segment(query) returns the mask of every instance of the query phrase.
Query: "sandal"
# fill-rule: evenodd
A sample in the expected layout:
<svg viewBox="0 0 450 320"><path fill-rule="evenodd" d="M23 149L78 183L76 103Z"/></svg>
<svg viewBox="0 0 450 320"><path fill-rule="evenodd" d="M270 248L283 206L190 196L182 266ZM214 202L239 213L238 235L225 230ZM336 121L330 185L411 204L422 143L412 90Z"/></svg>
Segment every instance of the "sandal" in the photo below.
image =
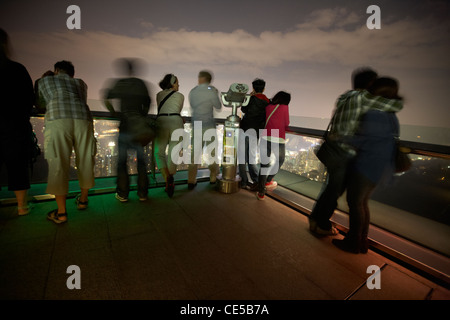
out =
<svg viewBox="0 0 450 320"><path fill-rule="evenodd" d="M67 218L65 220L61 220L60 217L67 217L67 213L68 212L62 213L58 213L58 209L57 209L50 211L47 215L47 219L52 221L57 224L61 224L67 222Z"/></svg>
<svg viewBox="0 0 450 320"><path fill-rule="evenodd" d="M75 200L76 200L77 209L79 210L83 210L87 209L88 205L88 201L83 202L80 200L81 196L81 194L79 194L77 195Z"/></svg>
<svg viewBox="0 0 450 320"><path fill-rule="evenodd" d="M23 216L28 215L31 211L33 207L33 206L28 204L25 206L20 206L16 207L18 208L18 215L20 216ZM19 210L23 210L25 211L21 212Z"/></svg>

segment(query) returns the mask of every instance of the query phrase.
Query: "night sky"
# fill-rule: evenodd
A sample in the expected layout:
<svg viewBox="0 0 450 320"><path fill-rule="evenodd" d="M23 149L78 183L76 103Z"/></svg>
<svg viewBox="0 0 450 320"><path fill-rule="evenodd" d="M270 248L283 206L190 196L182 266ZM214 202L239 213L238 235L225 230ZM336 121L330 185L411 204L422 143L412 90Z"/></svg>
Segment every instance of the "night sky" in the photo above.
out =
<svg viewBox="0 0 450 320"><path fill-rule="evenodd" d="M116 76L111 62L118 57L139 57L145 61L140 76L152 84L153 94L157 91L156 85L165 73L174 73L180 78L180 90L185 96L196 83L196 75L200 69L211 69L215 75L214 85L221 91L226 91L232 82L250 83L256 76L267 80L267 95L271 96L281 89L292 93L291 115L318 118L329 118L338 95L350 88L350 76L353 69L360 66L372 66L382 75L393 76L399 80L402 94L405 98L405 109L398 114L402 124L442 127L450 127L448 105L450 58L450 1L368 1L360 0L336 1L254 0L244 1L191 0L111 1L16 1L2 0L0 7L0 27L9 33L12 46L12 58L26 66L33 79L37 79L57 61L63 59L72 61L76 69L76 77L82 78L89 85L89 99L97 100L108 79ZM381 30L370 30L366 27L367 7L376 3L381 9ZM81 8L81 30L67 30L67 7L73 3ZM101 110L100 104L90 100L91 109Z"/></svg>

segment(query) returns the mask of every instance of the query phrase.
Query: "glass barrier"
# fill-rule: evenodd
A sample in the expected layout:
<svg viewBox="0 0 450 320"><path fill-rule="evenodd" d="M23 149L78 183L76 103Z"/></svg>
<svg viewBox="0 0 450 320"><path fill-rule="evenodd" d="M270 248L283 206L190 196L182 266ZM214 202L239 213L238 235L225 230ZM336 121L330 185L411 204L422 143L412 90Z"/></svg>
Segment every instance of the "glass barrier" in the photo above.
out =
<svg viewBox="0 0 450 320"><path fill-rule="evenodd" d="M371 198L370 204L371 216L371 223L377 226L446 255L450 257L450 159L445 159L411 154L412 167L408 172L394 176L390 182L378 186ZM316 200L326 180L326 169L317 158L314 153L314 149L322 140L295 134L287 134L286 161L276 179L280 185ZM339 202L339 209L348 213L348 208L344 195Z"/></svg>
<svg viewBox="0 0 450 320"><path fill-rule="evenodd" d="M371 222L375 225L444 254L450 257L450 160L418 155L410 155L413 163L412 169L405 173L397 176L387 185L378 186L370 201L371 215ZM315 157L314 148L321 143L321 139L298 134L287 134L286 151L286 159L276 179L279 184L298 193L313 199L317 198L327 178L326 167ZM95 134L97 139L97 150L95 170L95 177L112 177L116 175L118 126L118 120L96 119L94 123ZM34 166L32 184L45 183L47 178L48 166L42 154ZM40 117L34 117L31 121L44 155L45 153L43 143L44 119ZM147 167L149 174L157 172L153 156L151 144L144 149L147 157ZM136 158L134 152L129 152L129 174L137 174ZM344 196L339 200L339 209L347 213L349 211ZM221 147L223 139L223 124L217 125L219 145ZM77 179L75 161L73 156L70 177L73 181ZM1 185L6 185L5 170L2 170ZM191 133L191 123L185 123L185 130ZM188 166L184 164L178 166L178 170L187 170Z"/></svg>
<svg viewBox="0 0 450 320"><path fill-rule="evenodd" d="M118 128L119 124L119 120L103 119L94 119L94 132L97 142L97 153L95 157L95 162L94 173L96 178L109 177L113 177L117 175L118 147L117 145L119 132ZM44 117L32 117L31 120L32 125L38 139L38 145L40 146L42 153L38 158L34 165L31 180L31 184L44 183L47 181L48 169L48 165L45 159L44 138ZM155 174L158 170L154 159L152 142L144 148L144 153L147 160L147 170L149 174ZM130 150L128 154L129 175L137 174L137 164L136 153ZM69 180L77 180L75 158L74 151L71 158L71 168ZM217 125L219 146L223 139L223 125ZM2 186L6 186L6 178L4 169L0 181ZM188 164L182 164L177 167L179 171L188 169ZM191 132L191 124L186 122L185 129L187 132ZM200 168L205 168L207 167L204 163ZM219 160L221 158L219 152Z"/></svg>

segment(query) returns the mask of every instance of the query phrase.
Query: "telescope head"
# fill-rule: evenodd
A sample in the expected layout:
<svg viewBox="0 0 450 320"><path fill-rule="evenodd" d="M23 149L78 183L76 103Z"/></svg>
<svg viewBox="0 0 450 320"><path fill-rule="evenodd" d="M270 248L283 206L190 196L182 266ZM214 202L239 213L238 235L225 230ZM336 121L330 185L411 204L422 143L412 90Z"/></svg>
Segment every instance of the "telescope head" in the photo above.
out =
<svg viewBox="0 0 450 320"><path fill-rule="evenodd" d="M247 93L249 89L248 85L244 84L237 83L233 83L230 87L227 93L222 92L221 95L224 106L229 107L236 107L245 106L248 104L250 97Z"/></svg>

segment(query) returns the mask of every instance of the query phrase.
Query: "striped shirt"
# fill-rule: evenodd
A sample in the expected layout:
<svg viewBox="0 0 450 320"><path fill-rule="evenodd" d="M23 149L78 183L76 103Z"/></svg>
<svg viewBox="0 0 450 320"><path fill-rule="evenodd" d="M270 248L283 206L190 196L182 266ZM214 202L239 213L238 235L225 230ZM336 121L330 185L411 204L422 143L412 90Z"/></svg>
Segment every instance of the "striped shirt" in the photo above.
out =
<svg viewBox="0 0 450 320"><path fill-rule="evenodd" d="M39 103L40 107L45 108L46 112L45 116L46 120L69 119L76 119L93 120L87 102L87 86L83 80L73 78L66 74L61 73L57 75L45 77L39 81Z"/></svg>
<svg viewBox="0 0 450 320"><path fill-rule="evenodd" d="M393 99L388 99L378 96L373 96L367 91L351 90L338 97L336 109L330 132L337 137L351 136L355 134L359 127L359 122L362 116L369 110L378 110L386 112L397 112L403 109L403 103L401 100Z"/></svg>

